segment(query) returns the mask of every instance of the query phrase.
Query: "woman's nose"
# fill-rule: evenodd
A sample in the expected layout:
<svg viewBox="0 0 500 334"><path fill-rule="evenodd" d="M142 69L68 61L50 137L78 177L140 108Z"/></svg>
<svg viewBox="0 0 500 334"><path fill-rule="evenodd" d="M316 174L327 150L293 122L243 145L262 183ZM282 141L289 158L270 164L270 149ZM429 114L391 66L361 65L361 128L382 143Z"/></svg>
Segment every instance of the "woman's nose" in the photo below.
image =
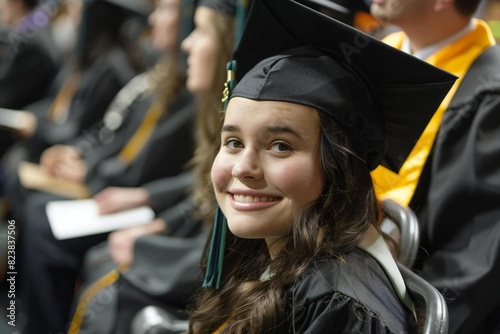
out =
<svg viewBox="0 0 500 334"><path fill-rule="evenodd" d="M263 174L259 159L258 154L252 150L245 150L241 155L238 160L233 167L232 174L235 177L241 180L248 179L257 179L261 178Z"/></svg>

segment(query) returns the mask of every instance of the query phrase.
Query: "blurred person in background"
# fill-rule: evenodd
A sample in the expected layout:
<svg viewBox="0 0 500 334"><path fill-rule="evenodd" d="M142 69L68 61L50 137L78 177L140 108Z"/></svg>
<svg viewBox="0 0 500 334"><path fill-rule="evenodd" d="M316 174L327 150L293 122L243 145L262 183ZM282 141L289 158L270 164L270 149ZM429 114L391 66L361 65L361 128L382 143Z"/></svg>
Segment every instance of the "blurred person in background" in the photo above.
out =
<svg viewBox="0 0 500 334"><path fill-rule="evenodd" d="M114 264L129 267L126 271L112 270L105 276L98 266L103 264L91 260L103 250L101 245L91 250L86 258L91 264L83 270L86 275L85 289L79 299L71 329L80 333L91 333L98 328L113 329L102 333L127 333L132 319L141 308L150 305L156 305L166 310L175 318L186 319L185 309L193 291L201 284L199 262L208 232L214 217L213 206L215 200L210 179L210 168L216 152L219 135L218 129L221 119L221 91L226 78L226 64L230 57L234 42L235 20L244 20L245 16L238 15L249 3L242 4L232 0L201 0L195 13L195 30L182 42L182 48L188 55L187 61L188 67L187 86L198 98L198 111L196 123L196 152L189 171L179 177L160 180L140 188L108 188L95 197L102 212L111 212L141 205L161 206L166 207L150 225L113 232L108 238L107 247ZM184 188L185 199L175 205L170 205L175 188ZM99 301L104 296L110 297L109 303L103 307ZM103 311L95 313L97 307Z"/></svg>
<svg viewBox="0 0 500 334"><path fill-rule="evenodd" d="M371 13L380 20L400 27L402 31L386 37L383 41L460 77L438 109L398 174L381 167L372 173L379 198L391 198L404 205L408 205L417 213L421 231L421 246L414 270L440 290L449 305L449 334L500 333L500 294L496 293L500 273L500 171L500 53L489 27L484 21L473 18L481 0L372 0Z"/></svg>
<svg viewBox="0 0 500 334"><path fill-rule="evenodd" d="M149 17L153 31L160 29L161 34L153 32L154 45L161 51L161 55L154 67L136 76L118 93L106 114L103 122L95 132L106 136L89 138L83 135L73 140L73 145L56 145L43 152L40 165L52 175L71 182L76 182L87 187L91 196L108 186L137 186L156 179L176 175L184 171L185 165L192 156L194 147L192 135L196 109L193 96L186 90L183 63L179 48L181 24L181 13L185 10L180 0L162 0L159 6L167 18L164 22L154 19L159 14L155 12ZM18 191L13 185L11 195L20 200L12 201L19 205L17 212L24 212L22 224L22 256L23 279L20 286L22 293L21 303L27 320L26 333L55 332L66 331L71 311L71 305L83 257L87 249L106 239L106 233L86 237L63 240L56 239L52 233L45 211L45 204L53 200L71 199L45 192L22 189Z"/></svg>
<svg viewBox="0 0 500 334"><path fill-rule="evenodd" d="M19 111L23 116L23 122L18 134L20 138L19 143L6 154L3 163L8 172L15 168L20 160L38 162L43 150L53 145L68 142L96 123L101 120L111 101L121 88L144 68L136 50L138 42L132 41L137 36L128 36L125 27L133 22L143 21L147 13L137 12L132 8L119 6L105 1L88 0L84 1L73 0L65 5L72 9L65 17L57 16L52 28L53 35L57 36L56 31L64 30L69 37L64 41L56 39L66 56L63 65L50 89L49 96L25 107L26 111ZM143 29L147 28L143 23Z"/></svg>
<svg viewBox="0 0 500 334"><path fill-rule="evenodd" d="M21 109L27 105L45 97L60 67L61 57L50 33L50 24L52 12L42 5L38 8L39 0L0 0L0 24L3 28L0 50L0 108L15 109ZM0 136L0 158L17 139L12 133L1 131Z"/></svg>

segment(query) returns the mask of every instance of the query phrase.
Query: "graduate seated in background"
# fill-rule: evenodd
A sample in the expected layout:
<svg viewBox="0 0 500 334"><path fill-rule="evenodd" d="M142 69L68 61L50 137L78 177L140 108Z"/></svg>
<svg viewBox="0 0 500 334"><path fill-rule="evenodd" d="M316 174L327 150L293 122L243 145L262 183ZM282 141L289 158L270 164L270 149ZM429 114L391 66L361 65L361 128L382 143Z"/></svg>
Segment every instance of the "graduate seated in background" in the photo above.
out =
<svg viewBox="0 0 500 334"><path fill-rule="evenodd" d="M418 141L412 154L405 160L398 174L381 167L372 173L379 198L391 198L413 209L418 217L421 233L421 246L414 269L441 292L447 301L449 312L449 332L453 334L486 333L500 333L500 295L495 293L500 275L500 207L500 86L500 51L486 22L473 18L480 0L466 0L436 1L432 4L425 1L389 1L374 2L371 8L372 14L381 20L400 27L403 31L388 36L384 41L427 62L454 74L459 78L450 92L441 104ZM398 10L394 11L395 2Z"/></svg>
<svg viewBox="0 0 500 334"><path fill-rule="evenodd" d="M6 154L3 162L7 171L16 168L20 160L38 162L43 151L52 145L65 143L84 133L92 126L101 120L110 103L120 89L144 68L142 61L137 55L138 42L133 40L135 36L128 36L127 26L144 20L147 13L137 12L128 7L123 8L102 0L85 1L81 10L79 27L75 27L78 38L51 88L50 96L24 107L25 111L14 111L21 116L17 132L20 142ZM0 111L3 120L5 111ZM145 30L146 25L142 24Z"/></svg>
<svg viewBox="0 0 500 334"><path fill-rule="evenodd" d="M240 4L233 0L202 0L198 4L195 14L195 30L184 40L182 47L188 54L189 68L187 82L188 88L197 95L200 106L196 125L197 135L196 153L190 170L179 177L167 178L147 184L140 188L108 188L94 197L103 213L148 204L154 208L165 207L150 226L142 226L114 232L109 235L107 243L94 247L87 253L82 294L79 298L71 328L82 333L91 333L99 329L99 333L129 333L131 321L138 311L148 305L157 305L167 310L176 318L186 319L185 309L192 293L201 283L198 279L201 275L199 261L213 217L215 200L210 180L210 169L217 150L222 106L221 99L221 89L226 78L225 69L233 47L235 22L245 18L237 15ZM187 197L175 206L170 203L175 195L174 188L185 188ZM118 265L128 267L127 271L111 270ZM105 295L109 302L105 305L99 302ZM110 256L114 262L105 261ZM171 0L162 0L166 3Z"/></svg>
<svg viewBox="0 0 500 334"><path fill-rule="evenodd" d="M42 6L38 7L39 1L35 0L13 0L0 2L0 24L8 29L4 34L2 51L0 55L0 107L5 108L19 109L45 96L46 92L57 72L61 59L50 33L51 12ZM46 19L40 21L40 16Z"/></svg>
<svg viewBox="0 0 500 334"><path fill-rule="evenodd" d="M153 68L137 76L121 90L105 116L105 123L95 132L102 135L91 138L83 136L74 140L75 148L65 147L61 150L79 150L78 156L85 167L81 168L71 160L63 161L42 155L42 167L61 179L77 181L88 189L88 195L94 195L107 186L126 186L135 187L160 178L177 175L184 172L186 163L192 158L194 148L193 125L196 112L195 100L185 86L185 71L180 53L181 14L185 8L178 2L164 8L167 18L165 22L150 18L155 48L161 50L162 56ZM20 283L21 295L21 307L27 322L26 333L54 332L64 332L69 321L71 303L83 256L88 249L106 239L106 233L86 237L63 240L56 239L52 233L45 211L46 203L55 200L68 200L69 196L59 196L48 192L54 190L39 191L22 187L18 179L10 184L8 195L13 204L13 214L18 214L21 246L18 250L22 259L23 278ZM50 167L58 163L63 169ZM59 150L60 146L48 149Z"/></svg>
<svg viewBox="0 0 500 334"><path fill-rule="evenodd" d="M454 76L418 60L292 0L254 0L241 41L229 66L236 85L227 96L229 100L222 128L220 149L212 167L211 176L218 204L210 245L203 258L207 268L203 287L197 296L191 313L189 333L383 333L410 333L416 330L415 311L395 262L378 228L381 218L380 206L374 191L370 171L381 163L396 171L400 168L398 157L406 157L436 108L455 80ZM362 36L364 48L356 53L347 53Z"/></svg>
<svg viewBox="0 0 500 334"><path fill-rule="evenodd" d="M45 97L58 71L61 61L61 55L54 43L50 31L51 12L42 6L38 8L39 0L1 0L0 5L0 24L7 28L3 33L2 44L0 48L0 108L20 109L27 105ZM16 137L9 133L0 132L0 158L15 141Z"/></svg>
<svg viewBox="0 0 500 334"><path fill-rule="evenodd" d="M85 196L97 193L105 187L115 185L129 186L151 181L163 176L173 175L182 168L175 163L177 159L173 159L171 164L167 164L162 168L156 168L157 164L163 163L163 155L175 146L174 141L167 141L161 145L154 145L170 136L193 137L184 132L189 132L194 114L192 96L185 90L183 82L184 71L177 68L182 62L177 54L169 49L163 49L163 55L152 68L136 76L116 95L107 109L102 120L87 129L79 136L69 141L64 145L58 144L43 151L40 160L41 169L50 176L62 181L84 185L88 188ZM8 198L12 203L14 217L22 219L26 211L22 209L32 190L21 187L16 169L8 178ZM186 149L177 153L178 161L190 159L192 150L192 139L186 141ZM173 41L166 36L163 42L167 45ZM45 191L57 191L57 189L45 189ZM128 178L122 177L124 173L129 174ZM136 0L140 5L143 0ZM145 163L152 160L155 163ZM190 111L181 112L185 109Z"/></svg>

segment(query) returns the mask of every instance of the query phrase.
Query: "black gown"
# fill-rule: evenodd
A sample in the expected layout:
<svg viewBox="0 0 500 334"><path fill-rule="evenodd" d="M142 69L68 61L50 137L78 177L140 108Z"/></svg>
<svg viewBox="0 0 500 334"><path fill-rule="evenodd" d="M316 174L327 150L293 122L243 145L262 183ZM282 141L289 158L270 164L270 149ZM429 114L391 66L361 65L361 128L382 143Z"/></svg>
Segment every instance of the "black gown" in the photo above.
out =
<svg viewBox="0 0 500 334"><path fill-rule="evenodd" d="M500 295L497 291L500 277L500 92L500 48L496 46L490 49L488 58L479 57L467 73L443 118L441 126L431 154L426 164L415 194L410 205L417 213L421 227L421 251L416 266L422 277L438 288L447 301L450 318L449 334L500 334Z"/></svg>
<svg viewBox="0 0 500 334"><path fill-rule="evenodd" d="M46 97L59 69L61 61L61 56L54 43L47 25L41 27L30 25L34 11L24 17L18 25L9 30L1 30L0 37L0 108L15 109L22 109L27 105ZM2 157L5 153L18 139L14 134L2 129L0 133L0 157ZM29 29L29 35L26 34L26 29Z"/></svg>
<svg viewBox="0 0 500 334"><path fill-rule="evenodd" d="M29 192L26 197L20 194L20 201L24 197L23 211L25 211L22 234L23 246L20 250L24 255L22 263L23 274L21 302L28 321L28 326L23 330L27 333L62 332L68 324L71 303L76 280L85 252L106 239L106 234L102 234L74 239L58 240L52 234L45 211L45 205L48 201L65 199L55 195L39 192ZM181 173L192 155L194 147L192 135L192 127L196 111L195 102L192 95L183 88L169 106L169 111L157 124L151 136L135 159L129 164L122 163L115 155L138 126L137 116L143 116L151 103L151 97L143 97L130 105L131 112L127 114L126 120L114 136L114 140L105 145L88 146L88 155L84 156L89 167L86 183L94 194L108 186L123 186L136 187L153 180Z"/></svg>
<svg viewBox="0 0 500 334"><path fill-rule="evenodd" d="M405 307L398 297L388 277L383 269L373 257L359 248L355 249L344 256L344 260L330 259L324 259L314 262L300 281L288 288L285 294L288 301L287 317L278 328L271 329L265 333L305 333L309 334L336 333L411 333L416 332L413 327L415 323L413 313Z"/></svg>

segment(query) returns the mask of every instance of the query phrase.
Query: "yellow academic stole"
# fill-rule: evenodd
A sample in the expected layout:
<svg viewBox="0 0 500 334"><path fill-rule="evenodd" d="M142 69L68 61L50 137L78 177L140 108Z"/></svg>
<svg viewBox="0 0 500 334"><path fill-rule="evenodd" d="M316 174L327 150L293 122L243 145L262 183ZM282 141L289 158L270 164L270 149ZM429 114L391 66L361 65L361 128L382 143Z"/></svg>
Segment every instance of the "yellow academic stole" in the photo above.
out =
<svg viewBox="0 0 500 334"><path fill-rule="evenodd" d="M435 66L456 75L458 79L437 110L398 173L393 172L383 166L379 166L371 173L377 196L380 200L390 198L405 206L409 205L416 188L425 163L431 150L444 113L458 88L467 71L477 57L486 49L496 43L487 25L483 21L474 19L475 29L457 41L445 47L425 60ZM403 41L406 37L405 33L399 32L390 35L384 39L386 43L400 49Z"/></svg>

